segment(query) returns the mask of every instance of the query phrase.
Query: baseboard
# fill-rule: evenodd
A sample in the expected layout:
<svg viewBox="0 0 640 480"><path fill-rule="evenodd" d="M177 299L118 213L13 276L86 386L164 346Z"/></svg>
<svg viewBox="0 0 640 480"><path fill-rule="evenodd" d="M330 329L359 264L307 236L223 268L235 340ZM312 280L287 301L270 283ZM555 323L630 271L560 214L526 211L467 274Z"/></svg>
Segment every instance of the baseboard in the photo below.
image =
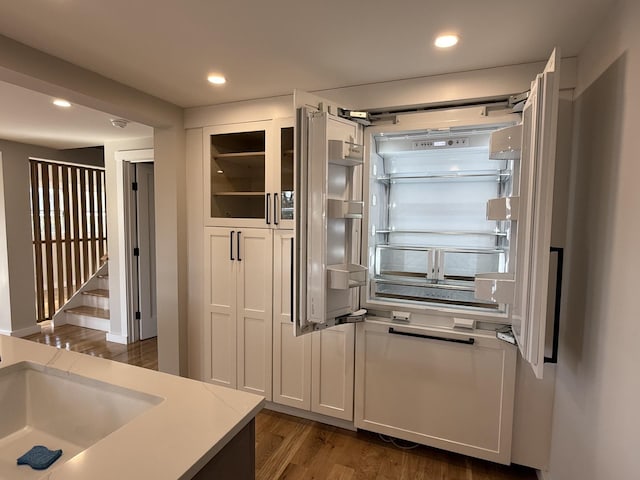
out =
<svg viewBox="0 0 640 480"><path fill-rule="evenodd" d="M127 344L128 342L128 338L125 334L125 336L108 333L107 332L106 339L107 341L117 343L123 344Z"/></svg>
<svg viewBox="0 0 640 480"><path fill-rule="evenodd" d="M536 468L536 473L538 480L551 480L551 478L548 471L537 470Z"/></svg>
<svg viewBox="0 0 640 480"><path fill-rule="evenodd" d="M335 418L328 416L279 404L271 402L266 402L265 408L273 411L307 419L353 431L357 430L353 422Z"/></svg>
<svg viewBox="0 0 640 480"><path fill-rule="evenodd" d="M110 328L110 320L82 315L75 315L67 314L63 316L65 317L64 323L77 326L108 332ZM56 324L61 324L57 319Z"/></svg>
<svg viewBox="0 0 640 480"><path fill-rule="evenodd" d="M37 324L32 326L17 330L7 331L9 330L0 330L0 334L8 336L19 337L23 337L41 332L41 327Z"/></svg>

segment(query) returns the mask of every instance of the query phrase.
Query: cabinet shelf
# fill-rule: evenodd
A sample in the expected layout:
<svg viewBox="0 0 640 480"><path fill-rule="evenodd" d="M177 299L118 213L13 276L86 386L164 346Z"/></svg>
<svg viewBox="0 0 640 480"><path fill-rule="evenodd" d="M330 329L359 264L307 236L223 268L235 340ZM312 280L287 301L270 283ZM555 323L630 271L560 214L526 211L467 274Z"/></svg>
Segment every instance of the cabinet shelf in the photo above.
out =
<svg viewBox="0 0 640 480"><path fill-rule="evenodd" d="M228 192L216 192L212 193L212 196L264 196L265 192L242 191L230 191Z"/></svg>
<svg viewBox="0 0 640 480"><path fill-rule="evenodd" d="M231 159L236 158L259 157L264 157L267 152L261 151L257 151L253 152L239 152L227 153L217 154L212 157L218 159Z"/></svg>
<svg viewBox="0 0 640 480"><path fill-rule="evenodd" d="M363 266L355 264L338 264L327 266L329 288L334 289L345 290L349 288L364 286L366 283L366 276L367 268Z"/></svg>

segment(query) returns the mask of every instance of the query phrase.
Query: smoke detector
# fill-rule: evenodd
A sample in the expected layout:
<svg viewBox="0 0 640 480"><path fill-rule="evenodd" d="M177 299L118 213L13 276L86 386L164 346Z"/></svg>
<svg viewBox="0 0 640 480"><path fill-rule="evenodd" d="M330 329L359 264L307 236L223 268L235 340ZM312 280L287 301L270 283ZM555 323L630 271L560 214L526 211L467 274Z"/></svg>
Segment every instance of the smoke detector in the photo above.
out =
<svg viewBox="0 0 640 480"><path fill-rule="evenodd" d="M112 119L110 120L112 125L115 127L123 129L128 125L129 121L125 119L123 119L119 118L121 119Z"/></svg>

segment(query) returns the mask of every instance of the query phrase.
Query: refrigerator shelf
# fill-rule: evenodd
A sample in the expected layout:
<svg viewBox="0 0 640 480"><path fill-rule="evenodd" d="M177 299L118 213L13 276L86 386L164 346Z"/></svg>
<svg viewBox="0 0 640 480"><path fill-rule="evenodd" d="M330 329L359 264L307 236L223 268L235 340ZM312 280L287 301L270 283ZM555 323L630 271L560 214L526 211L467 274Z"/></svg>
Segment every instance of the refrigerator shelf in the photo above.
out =
<svg viewBox="0 0 640 480"><path fill-rule="evenodd" d="M510 178L513 174L500 170L483 170L479 171L467 171L457 172L453 171L437 172L428 172L417 174L393 174L378 176L374 178L379 182L388 184L403 183L410 183L424 181L451 181L455 182L470 181L485 181L489 180L500 181Z"/></svg>
<svg viewBox="0 0 640 480"><path fill-rule="evenodd" d="M476 299L492 301L492 302L506 304L513 304L515 297L515 281L514 274L510 273L484 273L477 274L474 282L475 294Z"/></svg>
<svg viewBox="0 0 640 480"><path fill-rule="evenodd" d="M366 284L366 274L368 269L363 266L355 264L337 264L327 266L329 288L333 289L344 290L351 288L363 286Z"/></svg>
<svg viewBox="0 0 640 480"><path fill-rule="evenodd" d="M451 247L429 246L398 245L389 243L378 243L375 248L399 250L421 250L428 251L436 249L447 252L458 253L505 253L506 249L494 248L461 248Z"/></svg>
<svg viewBox="0 0 640 480"><path fill-rule="evenodd" d="M426 234L430 235L434 234L441 235L482 235L498 237L506 237L508 232L499 232L477 231L443 231L421 230L399 230L393 229L391 230L376 230L375 233L378 234L391 234L395 233L402 234Z"/></svg>

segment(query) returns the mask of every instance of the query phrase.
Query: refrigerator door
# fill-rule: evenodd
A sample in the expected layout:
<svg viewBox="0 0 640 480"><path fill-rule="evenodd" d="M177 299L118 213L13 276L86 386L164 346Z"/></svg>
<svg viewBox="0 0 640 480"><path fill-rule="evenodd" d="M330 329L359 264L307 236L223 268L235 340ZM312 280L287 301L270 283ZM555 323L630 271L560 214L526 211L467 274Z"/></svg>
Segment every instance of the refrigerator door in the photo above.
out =
<svg viewBox="0 0 640 480"><path fill-rule="evenodd" d="M350 316L358 307L358 288L366 282L366 268L359 265L360 250L359 246L362 200L362 171L363 157L361 127L355 123L337 116L338 107L323 99L297 90L294 97L296 105L295 164L295 189L298 200L295 206L296 229L295 234L295 332L297 336L334 325L361 320L364 316Z"/></svg>
<svg viewBox="0 0 640 480"><path fill-rule="evenodd" d="M523 357L532 367L537 377L542 379L543 373L549 266L553 189L555 165L559 86L559 53L555 49L544 70L532 83L531 93L523 112L523 134L521 162L519 219L516 223L517 231L517 262L515 276L515 299L512 311L512 327Z"/></svg>

